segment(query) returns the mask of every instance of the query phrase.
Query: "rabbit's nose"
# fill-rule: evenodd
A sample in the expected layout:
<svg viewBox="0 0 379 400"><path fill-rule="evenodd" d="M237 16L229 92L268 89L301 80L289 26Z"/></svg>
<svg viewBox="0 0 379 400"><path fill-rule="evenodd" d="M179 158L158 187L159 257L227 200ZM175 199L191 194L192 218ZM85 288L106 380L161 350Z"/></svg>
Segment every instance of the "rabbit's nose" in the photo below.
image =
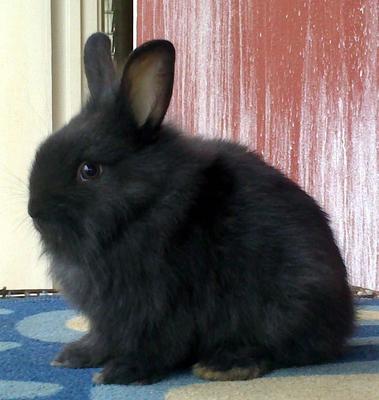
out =
<svg viewBox="0 0 379 400"><path fill-rule="evenodd" d="M41 203L37 198L32 197L29 199L28 206L28 213L30 216L30 217L34 219L39 217L41 213L42 210Z"/></svg>

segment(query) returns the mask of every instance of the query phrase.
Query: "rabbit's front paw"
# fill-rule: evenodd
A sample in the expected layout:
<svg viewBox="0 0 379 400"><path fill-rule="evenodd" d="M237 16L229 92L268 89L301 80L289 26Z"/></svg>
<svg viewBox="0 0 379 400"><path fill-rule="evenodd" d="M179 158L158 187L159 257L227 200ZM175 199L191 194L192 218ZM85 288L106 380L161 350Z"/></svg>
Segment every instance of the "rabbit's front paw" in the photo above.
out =
<svg viewBox="0 0 379 400"><path fill-rule="evenodd" d="M111 360L106 363L103 370L99 373L95 373L92 380L96 384L134 384L141 385L154 383L162 379L164 374L156 371L152 371L149 369L141 369L141 366L131 365L126 362L121 362L118 360Z"/></svg>
<svg viewBox="0 0 379 400"><path fill-rule="evenodd" d="M76 368L83 368L96 367L101 364L101 358L96 350L97 349L90 348L84 344L80 341L74 342L67 345L62 350L50 364L55 367Z"/></svg>

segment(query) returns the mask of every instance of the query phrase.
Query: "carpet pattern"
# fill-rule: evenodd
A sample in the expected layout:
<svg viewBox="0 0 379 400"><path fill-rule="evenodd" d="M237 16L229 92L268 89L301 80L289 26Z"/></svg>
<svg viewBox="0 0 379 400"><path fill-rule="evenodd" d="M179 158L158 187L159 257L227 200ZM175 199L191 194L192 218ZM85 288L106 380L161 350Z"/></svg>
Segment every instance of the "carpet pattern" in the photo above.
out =
<svg viewBox="0 0 379 400"><path fill-rule="evenodd" d="M354 399L379 400L379 299L361 300L357 301L359 325L351 342L347 354L339 362L306 367L278 370L262 378L244 382L207 382L194 377L190 372L172 375L159 383L145 386L93 385L91 381L92 374L99 369L70 370L51 367L49 363L62 345L80 337L87 328L86 321L82 319L59 297L41 297L35 298L0 300L0 400L21 399L59 399L102 400L192 400L196 399L213 400L304 400L331 400Z"/></svg>

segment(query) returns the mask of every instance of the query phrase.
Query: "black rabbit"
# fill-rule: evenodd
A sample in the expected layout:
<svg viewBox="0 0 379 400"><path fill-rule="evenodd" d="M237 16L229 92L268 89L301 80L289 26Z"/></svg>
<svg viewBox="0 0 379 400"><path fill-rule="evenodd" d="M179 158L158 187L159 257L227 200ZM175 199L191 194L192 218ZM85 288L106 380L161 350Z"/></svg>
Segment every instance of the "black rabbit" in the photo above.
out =
<svg viewBox="0 0 379 400"><path fill-rule="evenodd" d="M192 366L195 374L205 379L234 380L255 378L275 368L323 362L339 357L353 328L354 312L344 264L325 215L315 201L290 180L245 147L232 143L185 136L170 127L161 124L169 104L173 86L175 51L171 43L164 40L150 41L139 47L129 57L120 82L116 77L111 59L110 42L104 34L96 33L89 38L85 46L84 61L91 96L86 106L70 123L49 137L38 149L30 176L29 212L51 259L51 271L69 300L89 318L91 330L82 339L66 346L52 365L76 368L100 366L105 368L93 380L98 383L154 382L176 369Z"/></svg>

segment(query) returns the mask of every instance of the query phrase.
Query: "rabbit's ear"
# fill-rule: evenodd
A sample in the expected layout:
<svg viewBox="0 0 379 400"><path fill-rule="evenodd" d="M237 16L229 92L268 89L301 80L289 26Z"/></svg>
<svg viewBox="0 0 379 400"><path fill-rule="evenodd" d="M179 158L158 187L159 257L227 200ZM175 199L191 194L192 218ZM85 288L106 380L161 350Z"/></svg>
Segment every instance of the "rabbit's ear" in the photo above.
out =
<svg viewBox="0 0 379 400"><path fill-rule="evenodd" d="M115 79L115 70L111 55L111 43L109 38L104 34L99 32L91 35L88 39L85 45L84 52L84 60L85 72L87 79L89 90L92 98L96 99L100 97L105 91L110 89Z"/></svg>
<svg viewBox="0 0 379 400"><path fill-rule="evenodd" d="M169 41L163 40L154 40L145 43L131 53L125 66L121 83L121 94L130 109L133 118L138 127L147 126L151 128L157 128L163 120L170 102L172 92L174 76L175 52L174 46Z"/></svg>

